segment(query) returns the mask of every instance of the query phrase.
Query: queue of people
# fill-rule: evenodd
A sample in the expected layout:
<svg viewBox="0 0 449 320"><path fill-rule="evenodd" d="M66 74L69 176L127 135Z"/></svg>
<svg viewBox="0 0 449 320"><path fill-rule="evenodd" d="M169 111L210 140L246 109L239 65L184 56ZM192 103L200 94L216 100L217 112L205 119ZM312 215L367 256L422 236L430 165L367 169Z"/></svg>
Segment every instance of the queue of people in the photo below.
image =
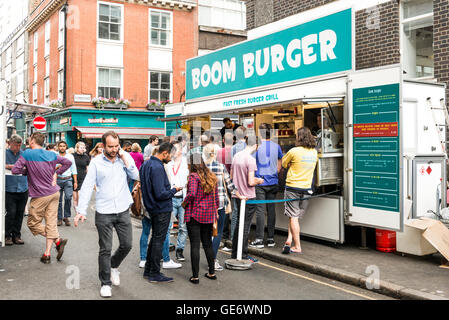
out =
<svg viewBox="0 0 449 320"><path fill-rule="evenodd" d="M232 242L231 254L232 259L237 257L239 219L244 218L242 258L257 264L257 259L248 255L248 247L263 248L265 244L270 247L275 247L274 236L276 216L274 203L253 204L247 200L274 200L278 192L280 168L288 170L285 191L285 215L289 217L288 236L283 246L282 254L301 253L299 220L304 216L308 201L303 199L312 193L313 175L317 161L316 142L308 128L299 128L297 145L284 155L279 145L271 140L273 129L270 124L262 123L259 127L259 137L247 135L244 127L227 121L223 135L223 148L206 133L199 136L197 145L188 151L185 136L180 136L172 142L152 135L143 153L138 144L125 143L121 148L118 134L112 131L106 132L88 155L84 142L78 142L71 155L67 149L67 142L61 141L47 150L43 149L44 136L37 132L30 137L30 150L19 150L23 140L18 136L11 137L7 154L7 168L14 174L7 177L6 188L7 196L15 206L7 207L6 230L7 245L22 244L20 229L27 200L31 196L31 206L27 224L33 234L45 236L48 241L41 262L50 263L51 248L54 242L57 252L57 261L61 258L68 240L60 238L57 228L64 222L66 226L70 225L72 195L76 212L74 223L75 227L86 220L88 204L95 189L95 222L99 239L99 264L100 296L108 297L112 296L112 286L120 286L119 267L132 249L132 230L130 210L133 200L131 193L136 184L140 185L143 209L139 267L143 269L143 278L153 283L173 282L173 278L162 273L161 269L181 268L186 260L184 253L187 237L190 243L191 284L200 283L199 270L200 248L201 243L206 256L208 268L204 276L212 280L217 279L216 272L224 269L217 257L219 247L228 236ZM178 231L174 259L170 258L170 231L175 220ZM112 229L117 231L119 248L112 254ZM256 238L250 242L249 235L251 224L256 215ZM244 216L240 216L241 203L246 200ZM267 217L267 239L264 239L265 213Z"/></svg>

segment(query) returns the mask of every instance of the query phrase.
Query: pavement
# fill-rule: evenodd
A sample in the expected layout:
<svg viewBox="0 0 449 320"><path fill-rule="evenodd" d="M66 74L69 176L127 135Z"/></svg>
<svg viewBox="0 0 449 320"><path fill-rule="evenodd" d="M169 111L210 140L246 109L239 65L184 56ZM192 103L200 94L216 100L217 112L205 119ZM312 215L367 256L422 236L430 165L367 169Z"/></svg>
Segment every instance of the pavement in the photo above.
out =
<svg viewBox="0 0 449 320"><path fill-rule="evenodd" d="M249 248L249 254L279 263L301 269L305 271L353 285L369 289L394 298L408 300L449 300L449 269L440 267L448 261L439 253L426 256L415 256L398 253L386 253L378 251L373 248L363 248L350 244L333 244L317 239L301 237L302 254L295 253L285 254L281 253L283 245L286 239L286 234L275 234L275 247L270 248L266 246L262 249ZM252 241L255 236L253 227L249 237ZM231 242L226 239L226 246L231 247Z"/></svg>

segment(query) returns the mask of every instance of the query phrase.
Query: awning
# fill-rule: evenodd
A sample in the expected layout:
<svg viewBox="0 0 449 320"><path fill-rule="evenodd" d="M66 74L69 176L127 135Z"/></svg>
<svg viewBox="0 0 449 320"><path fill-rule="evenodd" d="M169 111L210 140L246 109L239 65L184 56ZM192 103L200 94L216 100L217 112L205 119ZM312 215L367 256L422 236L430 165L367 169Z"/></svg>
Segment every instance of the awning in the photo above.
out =
<svg viewBox="0 0 449 320"><path fill-rule="evenodd" d="M165 128L137 128L115 127L74 127L81 133L84 138L101 138L104 133L111 130L117 133L121 139L144 139L148 138L152 135L165 136Z"/></svg>

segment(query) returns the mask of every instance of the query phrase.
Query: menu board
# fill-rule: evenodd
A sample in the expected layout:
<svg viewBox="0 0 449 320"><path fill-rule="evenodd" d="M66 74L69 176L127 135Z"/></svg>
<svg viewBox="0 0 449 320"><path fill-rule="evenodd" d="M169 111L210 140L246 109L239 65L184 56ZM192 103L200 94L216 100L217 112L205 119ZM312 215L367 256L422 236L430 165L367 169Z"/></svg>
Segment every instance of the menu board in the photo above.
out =
<svg viewBox="0 0 449 320"><path fill-rule="evenodd" d="M396 212L399 212L400 188L399 184L400 178L400 170L399 111L399 84L385 85L353 89L353 206Z"/></svg>

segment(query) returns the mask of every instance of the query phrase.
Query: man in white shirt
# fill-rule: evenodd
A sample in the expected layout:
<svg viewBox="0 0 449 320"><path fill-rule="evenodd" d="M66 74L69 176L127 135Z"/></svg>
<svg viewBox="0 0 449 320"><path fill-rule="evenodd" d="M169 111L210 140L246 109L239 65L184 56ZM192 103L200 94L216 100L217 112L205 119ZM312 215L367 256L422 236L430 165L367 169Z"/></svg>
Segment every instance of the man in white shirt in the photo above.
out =
<svg viewBox="0 0 449 320"><path fill-rule="evenodd" d="M144 161L148 160L150 158L152 154L152 150L153 150L155 146L157 146L159 142L159 138L157 136L153 135L149 137L149 142L147 145L144 149Z"/></svg>
<svg viewBox="0 0 449 320"><path fill-rule="evenodd" d="M57 176L57 183L60 188L60 194L58 210L58 226L62 225L63 220L66 226L70 226L69 216L71 218L71 207L73 192L73 190L77 188L77 170L75 162L73 155L67 152L68 144L64 141L58 141L57 147L59 152L59 156L64 157L71 161L72 164L71 167L62 174Z"/></svg>
<svg viewBox="0 0 449 320"><path fill-rule="evenodd" d="M120 148L118 135L113 131L108 131L102 137L104 148L103 153L94 158L91 162L86 176L79 193L79 203L76 209L77 214L74 220L75 227L79 226L78 221L84 222L86 218L88 205L95 185L96 187L96 203L95 224L98 230L100 247L99 256L99 276L102 286L100 292L101 297L111 297L111 285L120 286L120 281L118 268L132 248L132 227L130 218L129 209L133 201L127 182L127 177L134 180L139 179L139 172L132 157ZM113 234L114 227L118 235L119 247L111 257Z"/></svg>
<svg viewBox="0 0 449 320"><path fill-rule="evenodd" d="M186 158L182 152L182 144L179 142L174 144L175 149L172 160L166 166L166 171L171 187L182 186L186 186L188 181L189 172ZM172 217L178 219L178 233L176 249L176 259L179 261L185 261L183 253L187 236L187 228L184 219L184 208L182 207L182 203L186 195L186 187L182 190L177 192L172 199L173 205Z"/></svg>

